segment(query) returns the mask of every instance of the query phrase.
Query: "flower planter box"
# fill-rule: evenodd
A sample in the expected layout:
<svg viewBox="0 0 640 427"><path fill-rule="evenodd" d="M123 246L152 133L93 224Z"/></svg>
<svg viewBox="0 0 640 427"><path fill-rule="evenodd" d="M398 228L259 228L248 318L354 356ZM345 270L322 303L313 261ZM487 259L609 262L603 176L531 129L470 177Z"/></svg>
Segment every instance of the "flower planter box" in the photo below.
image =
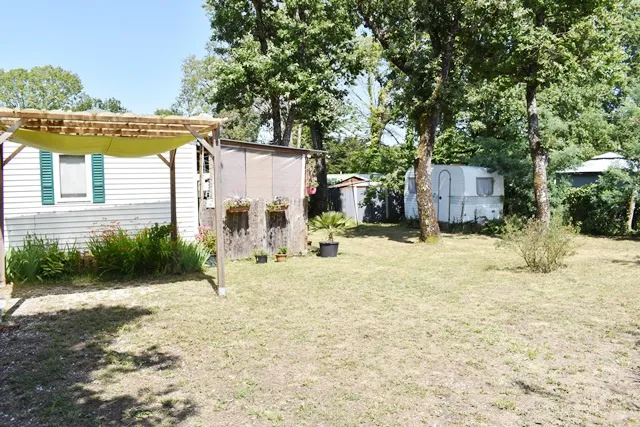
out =
<svg viewBox="0 0 640 427"><path fill-rule="evenodd" d="M269 213L274 213L285 212L288 208L288 206L281 206L283 207L279 207L271 208L267 209Z"/></svg>
<svg viewBox="0 0 640 427"><path fill-rule="evenodd" d="M241 213L248 212L250 207L246 206L242 206L240 207L233 207L227 208L227 212L230 213Z"/></svg>

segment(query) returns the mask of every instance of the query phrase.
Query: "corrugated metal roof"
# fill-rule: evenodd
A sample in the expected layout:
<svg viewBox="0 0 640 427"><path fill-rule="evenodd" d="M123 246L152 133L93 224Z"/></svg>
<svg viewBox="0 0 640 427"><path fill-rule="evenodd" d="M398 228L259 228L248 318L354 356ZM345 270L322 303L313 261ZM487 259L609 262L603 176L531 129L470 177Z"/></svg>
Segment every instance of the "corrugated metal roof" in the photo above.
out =
<svg viewBox="0 0 640 427"><path fill-rule="evenodd" d="M560 171L557 173L566 174L576 174L603 173L612 168L628 169L631 167L628 161L620 154L613 152L608 152L603 154L596 156L576 167L576 168Z"/></svg>

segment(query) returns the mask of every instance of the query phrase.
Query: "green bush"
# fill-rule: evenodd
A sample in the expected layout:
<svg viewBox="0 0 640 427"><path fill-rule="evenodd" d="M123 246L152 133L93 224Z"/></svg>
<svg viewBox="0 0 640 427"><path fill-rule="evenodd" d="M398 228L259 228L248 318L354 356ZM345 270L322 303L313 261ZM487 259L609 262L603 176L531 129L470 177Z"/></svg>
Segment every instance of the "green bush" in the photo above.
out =
<svg viewBox="0 0 640 427"><path fill-rule="evenodd" d="M568 221L579 228L582 233L595 235L616 236L627 234L627 221L630 192L627 173L618 169L612 169L601 175L596 183L568 190L565 200L565 211ZM636 208L635 218L640 217L640 202Z"/></svg>
<svg viewBox="0 0 640 427"><path fill-rule="evenodd" d="M80 253L73 247L60 248L59 241L28 234L25 238L21 247L8 249L6 259L6 272L7 280L17 283L51 281L59 280L73 276L81 271L82 265Z"/></svg>
<svg viewBox="0 0 640 427"><path fill-rule="evenodd" d="M110 226L93 235L90 240L88 246L94 258L96 271L99 277L115 279L130 279L145 276L200 271L208 256L208 252L201 244L186 242L180 239L175 243L170 240L171 226L156 224L133 235L118 226Z"/></svg>
<svg viewBox="0 0 640 427"><path fill-rule="evenodd" d="M176 246L178 268L179 272L190 273L201 271L209 256L209 251L203 244L185 242L184 240L179 239Z"/></svg>
<svg viewBox="0 0 640 427"><path fill-rule="evenodd" d="M507 218L499 245L512 250L522 257L528 269L532 271L545 273L553 271L563 266L565 259L573 253L575 247L574 240L576 232L573 227L564 225L557 219L552 220L548 228L541 222L535 219L525 221L515 218Z"/></svg>

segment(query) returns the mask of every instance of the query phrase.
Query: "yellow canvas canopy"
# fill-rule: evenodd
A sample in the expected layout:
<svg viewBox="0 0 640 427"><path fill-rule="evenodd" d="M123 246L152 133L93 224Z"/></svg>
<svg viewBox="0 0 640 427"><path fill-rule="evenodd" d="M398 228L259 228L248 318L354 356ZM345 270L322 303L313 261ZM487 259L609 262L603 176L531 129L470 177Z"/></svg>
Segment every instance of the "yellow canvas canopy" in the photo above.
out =
<svg viewBox="0 0 640 427"><path fill-rule="evenodd" d="M101 154L118 157L139 157L159 154L170 151L196 139L190 134L181 136L140 138L136 137L96 135L92 136L84 135L69 135L19 129L12 134L11 141L30 147L51 152L74 155Z"/></svg>

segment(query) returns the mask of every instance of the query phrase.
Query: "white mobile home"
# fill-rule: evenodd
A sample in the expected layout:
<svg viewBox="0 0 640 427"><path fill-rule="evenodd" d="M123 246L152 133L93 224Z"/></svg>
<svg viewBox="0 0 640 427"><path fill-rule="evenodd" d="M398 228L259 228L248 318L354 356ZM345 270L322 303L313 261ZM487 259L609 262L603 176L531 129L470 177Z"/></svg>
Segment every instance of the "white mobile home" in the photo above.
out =
<svg viewBox="0 0 640 427"><path fill-rule="evenodd" d="M504 180L502 176L497 173L491 173L485 168L480 167L449 165L432 165L431 179L434 202L439 222L445 223L478 222L500 218L503 210ZM418 218L418 213L416 194L416 185L414 167L406 172L404 194L405 218Z"/></svg>
<svg viewBox="0 0 640 427"><path fill-rule="evenodd" d="M166 164L156 156L125 158L106 156L99 154L77 156L52 153L26 147L4 167L5 238L9 247L21 244L27 233L59 239L61 243L75 244L83 249L91 231L116 223L126 230L138 230L155 223L170 223L170 172ZM176 196L178 231L183 238L192 240L197 232L198 221L196 147L190 143L177 149L176 160ZM21 145L8 141L4 143L4 159Z"/></svg>

